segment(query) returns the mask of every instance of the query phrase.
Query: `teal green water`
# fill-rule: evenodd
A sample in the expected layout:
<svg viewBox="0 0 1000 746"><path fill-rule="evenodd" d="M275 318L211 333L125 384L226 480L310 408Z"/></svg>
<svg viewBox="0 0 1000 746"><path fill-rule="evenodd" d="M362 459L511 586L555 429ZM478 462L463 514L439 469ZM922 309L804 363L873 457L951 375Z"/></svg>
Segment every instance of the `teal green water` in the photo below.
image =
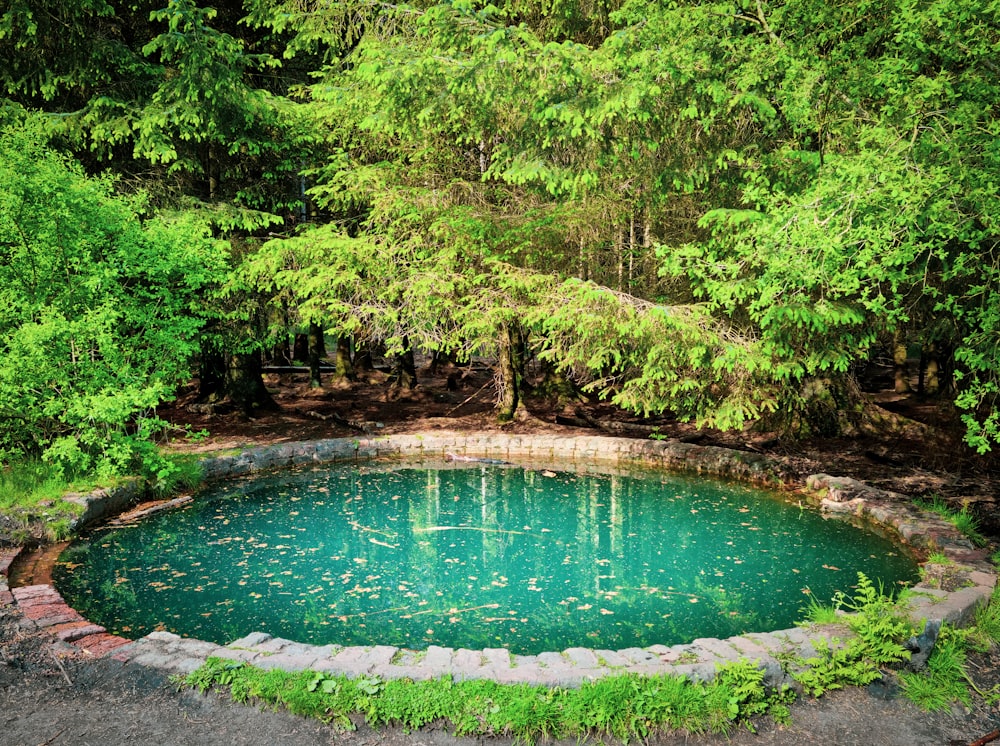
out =
<svg viewBox="0 0 1000 746"><path fill-rule="evenodd" d="M432 644L458 648L504 647L522 655L577 646L614 649L786 628L801 618L808 588L822 602L855 584L859 570L890 588L917 578L915 562L881 537L747 486L654 473L644 478L543 472L508 467L477 465L471 468L421 468L336 466L285 473L214 487L185 509L153 515L134 526L96 532L68 548L56 569L55 582L63 596L89 619L125 636L137 637L158 628L223 644L255 630L314 644L387 644L420 650Z"/></svg>

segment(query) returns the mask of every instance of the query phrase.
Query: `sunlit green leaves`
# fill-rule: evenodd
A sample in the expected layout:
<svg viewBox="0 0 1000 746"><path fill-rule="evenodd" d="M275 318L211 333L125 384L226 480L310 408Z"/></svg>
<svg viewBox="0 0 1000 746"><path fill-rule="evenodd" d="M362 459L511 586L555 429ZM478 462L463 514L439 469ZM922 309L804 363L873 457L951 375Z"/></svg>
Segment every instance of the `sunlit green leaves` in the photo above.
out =
<svg viewBox="0 0 1000 746"><path fill-rule="evenodd" d="M79 168L46 148L36 120L26 120L0 133L0 243L6 259L0 266L0 420L4 422L0 453L44 453L81 471L94 467L110 473L137 466L131 434L150 435L150 424L143 421L188 373L187 361L196 348L196 335L201 325L194 294L205 285L224 259L224 247L209 238L205 225L186 217L139 218L146 208L141 199L115 197L111 180L86 178Z"/></svg>

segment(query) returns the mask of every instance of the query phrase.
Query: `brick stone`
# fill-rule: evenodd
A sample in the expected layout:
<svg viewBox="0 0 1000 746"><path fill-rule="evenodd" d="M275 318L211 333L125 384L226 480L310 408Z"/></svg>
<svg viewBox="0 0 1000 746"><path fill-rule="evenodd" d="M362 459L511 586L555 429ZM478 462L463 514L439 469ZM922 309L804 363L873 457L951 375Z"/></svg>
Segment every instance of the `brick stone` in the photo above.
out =
<svg viewBox="0 0 1000 746"><path fill-rule="evenodd" d="M54 634L56 638L64 642L73 642L87 636L107 632L104 627L83 620L83 621L65 623L51 626L48 630L49 634Z"/></svg>
<svg viewBox="0 0 1000 746"><path fill-rule="evenodd" d="M52 586L48 585L34 585L16 588L12 591L19 604L24 604L39 599L56 599L62 602L62 598Z"/></svg>
<svg viewBox="0 0 1000 746"><path fill-rule="evenodd" d="M119 648L129 644L131 641L121 637L105 633L101 633L82 638L74 644L78 647L97 657L106 655Z"/></svg>
<svg viewBox="0 0 1000 746"><path fill-rule="evenodd" d="M51 604L40 607L30 607L26 609L22 609L25 617L33 621L40 627L50 627L67 623L85 621L81 615L73 609L64 604Z"/></svg>
<svg viewBox="0 0 1000 746"><path fill-rule="evenodd" d="M21 551L20 547L0 549L0 576L7 577L9 573L9 568L10 566Z"/></svg>

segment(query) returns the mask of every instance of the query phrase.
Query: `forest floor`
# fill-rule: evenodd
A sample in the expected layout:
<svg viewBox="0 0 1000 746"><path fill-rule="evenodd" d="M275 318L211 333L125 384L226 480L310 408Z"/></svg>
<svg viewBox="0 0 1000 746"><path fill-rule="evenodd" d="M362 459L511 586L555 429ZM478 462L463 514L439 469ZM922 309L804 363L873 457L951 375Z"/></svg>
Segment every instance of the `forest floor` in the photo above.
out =
<svg viewBox="0 0 1000 746"><path fill-rule="evenodd" d="M530 396L515 421L499 426L492 415L493 382L488 370L446 368L435 374L421 369L417 389L391 395L383 374L376 373L362 382L311 389L303 373L267 376L277 406L248 415L196 406L193 388L159 414L175 424L210 432L196 443L180 437L167 446L175 450L202 452L278 442L356 435L364 429L376 434L441 430L498 430L522 433L600 434L601 429L555 423L599 424L614 432L618 424L652 426L665 437L766 453L784 461L790 474L801 476L818 472L854 477L910 497L940 496L957 506L968 502L980 516L983 530L990 538L998 538L996 460L974 456L961 443L959 418L939 402L875 391L871 399L895 414L892 431L837 439L790 441L769 433L700 431L667 418L652 420L628 417L599 402L577 399L565 403ZM392 746L509 744L506 738L455 738L442 728L408 733L398 728L344 732L285 713L232 703L215 694L203 695L179 689L159 671L108 659L56 658L46 637L23 626L16 608L0 608L0 745L157 743L162 744L388 744ZM977 698L971 707L957 705L943 712L926 713L899 696L886 698L866 689L849 689L794 704L791 724L757 723L757 734L742 729L725 736L674 734L649 739L653 744L705 746L786 746L814 744L871 746L981 744L1000 727L1000 709ZM1000 650L970 657L968 668L971 677L984 692L1000 682Z"/></svg>

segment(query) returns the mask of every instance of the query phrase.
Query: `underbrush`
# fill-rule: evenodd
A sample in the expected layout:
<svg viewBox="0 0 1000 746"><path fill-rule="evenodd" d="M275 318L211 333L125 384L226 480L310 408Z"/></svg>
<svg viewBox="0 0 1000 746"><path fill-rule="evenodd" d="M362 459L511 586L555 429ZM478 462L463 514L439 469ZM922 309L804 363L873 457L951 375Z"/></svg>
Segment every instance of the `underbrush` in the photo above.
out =
<svg viewBox="0 0 1000 746"><path fill-rule="evenodd" d="M82 506L62 499L66 493L93 490L96 485L92 480L76 475L68 475L60 468L48 462L37 460L21 460L0 470L0 515L3 519L4 529L12 541L20 543L32 538L44 538L55 541L63 539L68 535L72 519L82 512ZM45 525L45 537L33 536L35 525Z"/></svg>
<svg viewBox="0 0 1000 746"><path fill-rule="evenodd" d="M448 677L432 681L386 680L366 675L356 678L310 671L292 673L259 669L244 663L213 657L180 683L199 690L227 689L237 702L260 702L352 729L358 717L375 726L391 724L413 730L432 723L445 723L458 735L476 736L505 735L530 744L544 737L588 739L610 736L626 742L669 731L726 733L741 725L752 728L754 720L762 716L786 723L795 694L789 686L769 690L764 683L764 671L748 660L719 667L717 678L706 684L675 676L612 675L574 689L499 684L491 681L455 681ZM861 573L855 596L839 595L828 609L814 603L812 613L827 619L838 608L850 613L836 620L846 623L853 635L844 641L834 638L816 643L817 655L807 659L792 656L782 661L786 670L806 694L817 697L831 690L896 677L903 693L926 710L937 710L957 702L970 705L977 696L992 704L1000 701L1000 690L981 691L966 671L968 651L986 652L1000 640L1000 591L994 593L991 603L978 611L974 628L959 630L944 626L926 666L922 671L903 671L911 655L904 643L917 631L898 604Z"/></svg>

